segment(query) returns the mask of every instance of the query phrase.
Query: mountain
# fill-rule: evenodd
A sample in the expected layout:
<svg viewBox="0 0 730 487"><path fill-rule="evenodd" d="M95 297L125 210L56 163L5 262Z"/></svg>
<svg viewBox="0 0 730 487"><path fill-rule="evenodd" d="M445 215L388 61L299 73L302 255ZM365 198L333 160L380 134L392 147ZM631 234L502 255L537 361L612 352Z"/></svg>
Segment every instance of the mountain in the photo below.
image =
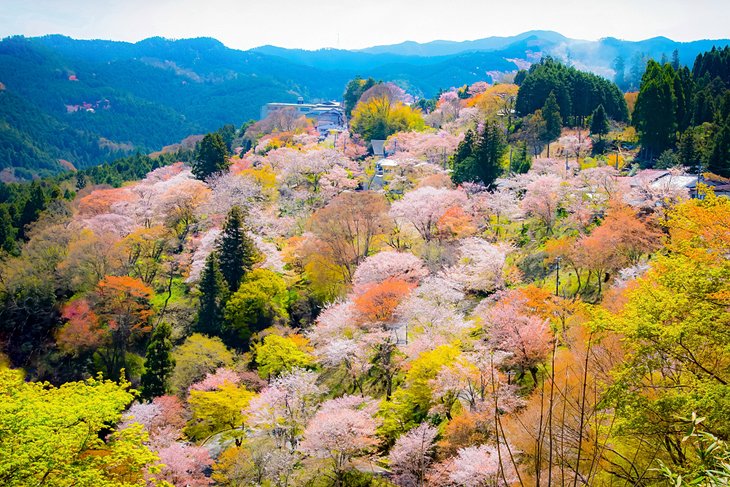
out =
<svg viewBox="0 0 730 487"><path fill-rule="evenodd" d="M265 46L245 51L232 49L213 38L170 40L155 36L136 43L100 40L77 40L59 35L28 38L17 36L0 40L0 178L24 178L56 172L72 165L81 169L135 151L151 152L192 134L208 132L230 122L237 125L259 115L261 106L270 101L294 101L300 96L309 101L339 99L348 80L357 75L396 82L415 96L433 97L438 91L515 71L547 54L609 78L614 77L613 64L617 57L624 58L627 72L640 70L648 57L659 58L677 49L683 62L691 64L698 53L729 42L725 40L681 43L660 37L637 42L607 38L596 41L573 40L551 31L532 31L509 37L489 37L472 41L437 41L421 44L413 42L355 50L324 49L312 51Z"/></svg>

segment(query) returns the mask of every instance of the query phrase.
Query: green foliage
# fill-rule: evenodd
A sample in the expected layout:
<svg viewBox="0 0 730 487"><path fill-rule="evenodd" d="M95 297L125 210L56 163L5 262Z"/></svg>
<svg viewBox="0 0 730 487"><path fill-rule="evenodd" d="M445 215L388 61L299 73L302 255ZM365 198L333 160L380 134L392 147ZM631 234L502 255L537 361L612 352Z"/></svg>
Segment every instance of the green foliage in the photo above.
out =
<svg viewBox="0 0 730 487"><path fill-rule="evenodd" d="M430 383L443 367L454 362L461 353L456 345L443 345L430 351L424 352L413 361L404 381L404 386L396 390L391 400L381 402L380 414L383 420L378 432L390 441L394 441L396 437L424 420L432 405L432 392Z"/></svg>
<svg viewBox="0 0 730 487"><path fill-rule="evenodd" d="M480 182L487 186L491 186L496 179L502 172L501 162L507 150L507 145L502 128L496 122L490 121L485 123L482 130L477 135L469 131L457 149L454 160L452 179L456 185L466 181L475 182Z"/></svg>
<svg viewBox="0 0 730 487"><path fill-rule="evenodd" d="M563 125L563 121L554 91L551 91L547 98L545 103L541 111L543 118L545 121L545 129L544 133L545 141L549 143L559 137Z"/></svg>
<svg viewBox="0 0 730 487"><path fill-rule="evenodd" d="M204 180L227 169L230 166L228 149L220 133L219 132L206 134L196 149L195 158L192 164L192 171L197 179Z"/></svg>
<svg viewBox="0 0 730 487"><path fill-rule="evenodd" d="M255 269L245 277L238 290L231 296L226 305L225 314L225 325L232 343L238 348L247 348L249 339L252 333L262 330L276 324L286 323L289 318L287 309L290 297L285 281L275 272L265 269Z"/></svg>
<svg viewBox="0 0 730 487"><path fill-rule="evenodd" d="M385 96L379 96L358 104L353 112L350 127L353 133L360 135L365 141L376 140L385 140L391 135L398 132L418 131L426 128L421 112Z"/></svg>
<svg viewBox="0 0 730 487"><path fill-rule="evenodd" d="M221 271L231 293L237 290L243 278L252 268L258 257L258 252L244 225L244 214L240 207L234 206L229 212L221 234L217 243L218 260Z"/></svg>
<svg viewBox="0 0 730 487"><path fill-rule="evenodd" d="M662 153L657 160L654 167L658 169L667 169L675 167L680 163L679 158L673 150L669 149L662 152Z"/></svg>
<svg viewBox="0 0 730 487"><path fill-rule="evenodd" d="M219 338L211 338L195 333L190 336L178 347L173 351L173 358L176 365L170 381L173 391L179 394L183 394L191 384L201 380L209 373L213 372L220 367L228 367L234 364L234 356Z"/></svg>
<svg viewBox="0 0 730 487"><path fill-rule="evenodd" d="M608 117L605 110L602 105L599 105L594 111L591 117L590 133L593 135L598 135L600 139L609 132L609 128Z"/></svg>
<svg viewBox="0 0 730 487"><path fill-rule="evenodd" d="M566 66L551 58L547 57L532 65L520 86L516 102L516 110L519 115L528 115L543 107L552 92L555 96L564 122L579 124L595 110L598 105L603 105L609 118L619 121L628 121L628 109L622 93L615 84L599 76Z"/></svg>
<svg viewBox="0 0 730 487"><path fill-rule="evenodd" d="M676 74L669 64L662 66L652 60L648 64L643 77L633 116L633 122L639 132L642 149L647 152L649 158L652 159L660 154L665 150L674 146L678 126L677 121L677 97L674 90L674 78Z"/></svg>
<svg viewBox="0 0 730 487"><path fill-rule="evenodd" d="M224 277L219 267L217 254L214 252L207 257L204 269L203 269L198 287L200 292L199 309L196 321L196 331L213 336L220 336L222 331L223 319L223 308L227 298L228 290Z"/></svg>
<svg viewBox="0 0 730 487"><path fill-rule="evenodd" d="M295 368L310 368L314 363L314 357L291 337L286 337L274 334L265 336L262 344L254 347L255 359L258 365L258 372L261 377L266 379L275 377L285 372L293 370Z"/></svg>
<svg viewBox="0 0 730 487"><path fill-rule="evenodd" d="M713 139L711 151L708 160L708 167L709 171L724 177L730 177L730 116L728 116Z"/></svg>
<svg viewBox="0 0 730 487"><path fill-rule="evenodd" d="M347 84L343 97L343 104L346 116L349 118L363 93L380 82L374 80L373 78L363 79L358 75Z"/></svg>
<svg viewBox="0 0 730 487"><path fill-rule="evenodd" d="M194 441L201 441L216 433L229 432L236 437L241 436L242 432L234 431L243 425L244 418L242 412L255 395L244 387L226 381L216 389L211 391L191 390L188 402L192 412L192 416L185 429L186 436Z"/></svg>
<svg viewBox="0 0 730 487"><path fill-rule="evenodd" d="M153 330L150 341L147 347L145 359L145 371L141 378L141 382L143 397L149 399L163 395L167 392L167 385L169 378L173 372L175 366L175 362L171 354L173 346L171 341L172 329L168 323L162 322Z"/></svg>
<svg viewBox="0 0 730 487"><path fill-rule="evenodd" d="M148 438L139 425L115 432L104 440L109 427L119 421L122 412L134 397L127 382L116 383L109 381L90 379L83 382L69 382L58 388L45 383L24 382L20 372L0 367L0 483L8 487L34 485L62 486L75 485L84 487L145 486L144 467L156 463L157 457L144 444Z"/></svg>

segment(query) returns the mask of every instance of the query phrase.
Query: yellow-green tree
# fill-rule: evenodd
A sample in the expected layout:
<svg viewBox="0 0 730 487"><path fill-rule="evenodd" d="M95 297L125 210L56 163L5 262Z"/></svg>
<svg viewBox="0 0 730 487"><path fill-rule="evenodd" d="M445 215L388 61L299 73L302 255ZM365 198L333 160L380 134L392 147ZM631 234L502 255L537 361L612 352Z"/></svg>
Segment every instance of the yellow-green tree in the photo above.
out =
<svg viewBox="0 0 730 487"><path fill-rule="evenodd" d="M688 419L694 413L705 418L703 425L705 431L719 438L727 438L730 434L730 315L730 261L727 257L730 246L730 201L707 194L704 200L693 200L680 204L670 213L668 226L671 237L666 255L657 255L646 275L631 284L625 292L626 305L606 322L623 337L626 354L624 364L617 372L617 381L612 393L621 443L614 461L633 471L656 466L655 458L679 474L691 474L700 461L683 440L689 427ZM627 465L625 458L636 458L634 465Z"/></svg>
<svg viewBox="0 0 730 487"><path fill-rule="evenodd" d="M0 366L0 484L7 486L72 486L91 487L146 486L145 470L148 466L153 474L158 457L146 447L147 435L139 425L115 431L105 437L103 432L119 421L122 412L135 396L129 389L130 384L122 380L119 384L109 381L91 379L81 382L69 382L57 388L47 383L25 382L20 372Z"/></svg>
<svg viewBox="0 0 730 487"><path fill-rule="evenodd" d="M419 110L415 110L399 101L395 101L384 94L359 103L353 112L350 126L353 132L360 135L366 140L384 140L391 135L397 132L419 131L425 129L425 123Z"/></svg>
<svg viewBox="0 0 730 487"><path fill-rule="evenodd" d="M226 432L238 439L241 435L239 429L243 424L244 418L242 412L246 407L255 394L244 387L226 381L215 390L209 391L191 390L188 403L192 412L192 417L184 430L188 438L197 441L204 440L214 434Z"/></svg>
<svg viewBox="0 0 730 487"><path fill-rule="evenodd" d="M279 375L284 372L290 371L295 368L308 368L314 364L314 357L310 354L311 349L306 338L296 335L286 337L278 335L268 335L263 339L263 343L254 347L259 375L263 378L271 378Z"/></svg>

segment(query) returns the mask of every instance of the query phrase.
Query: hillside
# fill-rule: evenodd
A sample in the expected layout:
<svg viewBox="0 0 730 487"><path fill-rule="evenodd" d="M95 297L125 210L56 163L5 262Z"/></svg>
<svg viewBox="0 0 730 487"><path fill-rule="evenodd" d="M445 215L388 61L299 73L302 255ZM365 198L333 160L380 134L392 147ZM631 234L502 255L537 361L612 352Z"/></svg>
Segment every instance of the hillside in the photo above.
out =
<svg viewBox="0 0 730 487"><path fill-rule="evenodd" d="M6 176L23 178L54 173L71 164L82 169L135 151L150 152L194 134L212 131L227 123L240 124L259 115L261 105L270 101L295 101L300 95L308 100L339 99L348 80L358 75L394 82L415 96L430 98L443 89L484 80L490 82L502 73L511 73L546 55L569 60L577 67L611 78L615 77L614 62L618 56L624 59L626 74L622 88L636 88L647 57L661 58L677 49L681 60L687 62L712 45L727 45L728 40L679 43L661 37L634 43L610 38L594 42L574 40L549 31L532 31L511 37L493 37L467 42L435 41L427 44L407 43L355 51L328 49L309 51L265 46L247 51L231 49L211 37L172 41L157 36L135 43L95 40L77 40L58 35L31 38L13 37L0 41L0 95L4 101L0 106L0 168Z"/></svg>

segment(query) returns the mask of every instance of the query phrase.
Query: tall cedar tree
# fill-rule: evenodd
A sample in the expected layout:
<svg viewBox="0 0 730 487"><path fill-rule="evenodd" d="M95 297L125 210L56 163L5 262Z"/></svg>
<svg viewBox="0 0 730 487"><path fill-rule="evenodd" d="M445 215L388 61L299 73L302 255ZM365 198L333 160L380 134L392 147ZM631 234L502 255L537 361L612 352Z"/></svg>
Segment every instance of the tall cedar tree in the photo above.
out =
<svg viewBox="0 0 730 487"><path fill-rule="evenodd" d="M717 174L724 177L730 177L730 117L728 117L722 126L718 131L714 139L711 152L709 158L708 168L710 172Z"/></svg>
<svg viewBox="0 0 730 487"><path fill-rule="evenodd" d="M202 272L199 285L200 297L200 305L196 323L196 331L211 336L221 336L223 320L223 311L228 291L227 285L218 262L218 255L213 251L206 260L205 266Z"/></svg>
<svg viewBox="0 0 730 487"><path fill-rule="evenodd" d="M601 103L592 114L590 130L591 134L599 136L599 140L602 140L603 136L609 132L609 127L608 118L605 109Z"/></svg>
<svg viewBox="0 0 730 487"><path fill-rule="evenodd" d="M168 323L162 321L154 330L147 348L145 358L145 371L141 378L142 396L146 399L150 399L166 394L167 390L167 382L175 366L175 361L171 353L173 347L171 339L172 329Z"/></svg>
<svg viewBox="0 0 730 487"><path fill-rule="evenodd" d="M244 227L244 214L240 207L234 206L229 212L221 235L217 245L218 259L221 271L230 291L235 292L238 288L244 276L252 269L257 257L257 251L254 243L247 233Z"/></svg>
<svg viewBox="0 0 730 487"><path fill-rule="evenodd" d="M675 94L674 79L676 74L670 65L661 65L655 61L651 60L642 79L633 117L633 122L639 133L640 139L645 156L649 159L653 159L666 150L674 147L678 127L677 120L677 99Z"/></svg>
<svg viewBox="0 0 730 487"><path fill-rule="evenodd" d="M192 164L192 171L196 178L203 181L212 175L222 172L229 167L230 163L228 159L229 156L227 147L220 133L210 133L205 136L196 150L195 159Z"/></svg>
<svg viewBox="0 0 730 487"><path fill-rule="evenodd" d="M472 132L468 132L458 148L454 158L454 170L452 174L452 179L457 185L466 181L473 182L480 182L489 188L502 172L501 161L507 149L507 145L503 131L499 124L493 121L487 121L480 133L476 137Z"/></svg>
<svg viewBox="0 0 730 487"><path fill-rule="evenodd" d="M551 91L542 109L542 115L546 123L545 130L545 141L547 144L547 157L550 157L550 143L559 137L561 132L563 122L555 93Z"/></svg>

